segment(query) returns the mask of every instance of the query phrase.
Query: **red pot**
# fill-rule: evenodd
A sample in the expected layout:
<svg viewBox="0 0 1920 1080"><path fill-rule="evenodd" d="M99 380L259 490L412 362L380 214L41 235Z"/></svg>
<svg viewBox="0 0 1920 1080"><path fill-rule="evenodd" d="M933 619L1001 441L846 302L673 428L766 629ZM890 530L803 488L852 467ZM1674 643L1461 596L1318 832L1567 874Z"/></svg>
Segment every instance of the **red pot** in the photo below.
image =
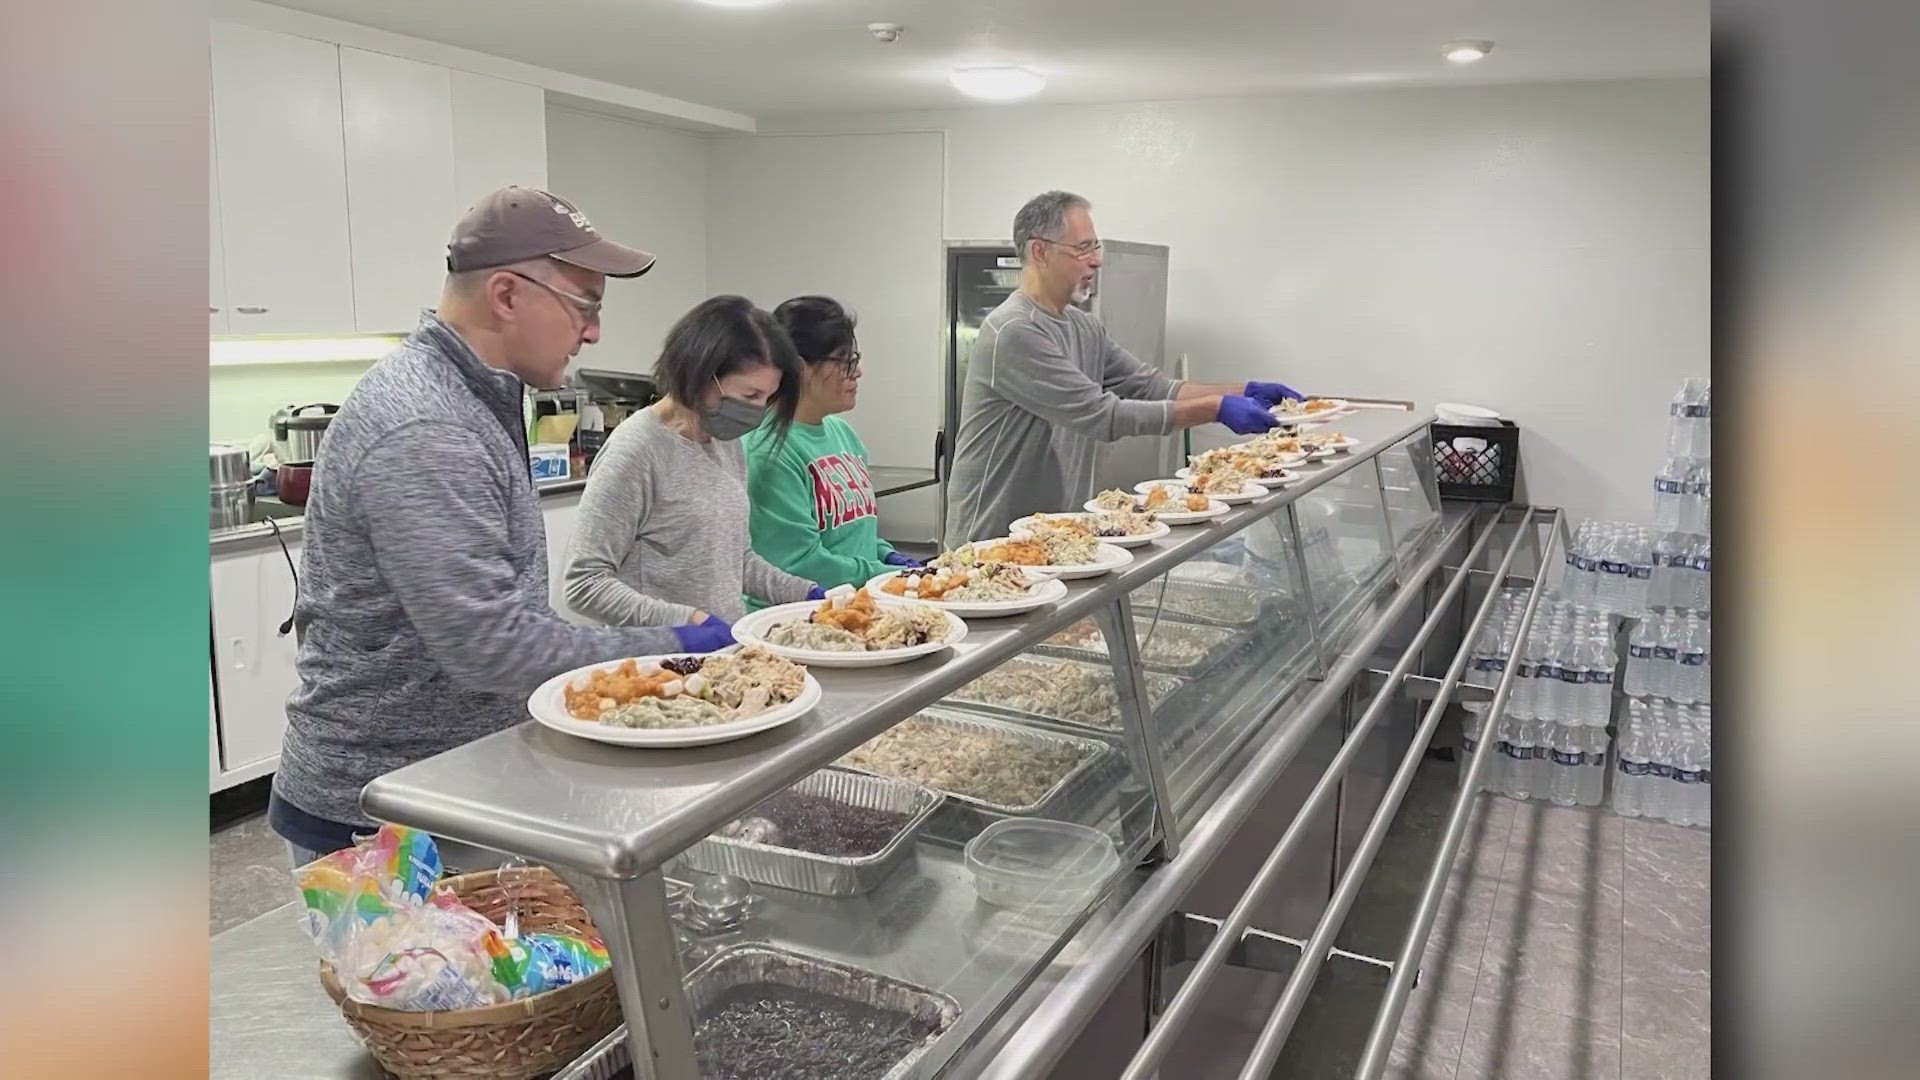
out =
<svg viewBox="0 0 1920 1080"><path fill-rule="evenodd" d="M313 466L310 462L301 464L283 464L277 467L275 480L277 497L283 503L295 506L305 506L309 497Z"/></svg>

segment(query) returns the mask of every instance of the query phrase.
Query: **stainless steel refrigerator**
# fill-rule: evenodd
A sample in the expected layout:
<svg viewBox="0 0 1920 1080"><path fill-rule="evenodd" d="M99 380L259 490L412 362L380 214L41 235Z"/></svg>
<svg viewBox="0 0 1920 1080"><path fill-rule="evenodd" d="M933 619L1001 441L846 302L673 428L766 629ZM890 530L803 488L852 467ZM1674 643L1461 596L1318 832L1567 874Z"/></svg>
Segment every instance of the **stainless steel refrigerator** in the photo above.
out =
<svg viewBox="0 0 1920 1080"><path fill-rule="evenodd" d="M1011 241L949 241L946 246L946 356L944 417L939 466L941 481L941 536L945 533L946 488L952 452L958 435L962 396L972 346L982 320L1017 288L1021 268ZM1169 248L1159 245L1103 239L1103 262L1090 297L1080 306L1099 318L1113 339L1140 360L1178 378L1164 352ZM1183 438L1176 435L1131 437L1101 446L1096 465L1095 490L1171 475L1183 460ZM1034 508L1065 511L1077 507Z"/></svg>

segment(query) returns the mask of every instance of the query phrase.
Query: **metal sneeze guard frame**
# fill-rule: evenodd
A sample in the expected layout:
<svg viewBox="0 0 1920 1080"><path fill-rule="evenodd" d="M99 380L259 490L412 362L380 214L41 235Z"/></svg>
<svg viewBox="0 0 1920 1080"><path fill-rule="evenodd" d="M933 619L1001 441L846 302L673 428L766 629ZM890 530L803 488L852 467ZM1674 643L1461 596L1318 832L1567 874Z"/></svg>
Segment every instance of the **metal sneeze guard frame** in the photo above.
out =
<svg viewBox="0 0 1920 1080"><path fill-rule="evenodd" d="M566 738L525 723L377 779L362 796L371 817L413 825L453 841L552 865L580 894L614 956L614 973L627 1023L627 1049L639 1076L681 1080L699 1075L661 871L662 864L721 824L1078 619L1093 617L1112 643L1125 755L1152 795L1145 837L1127 836L1122 855L1168 859L1149 881L1179 862L1189 838L1176 832L1159 742L1152 736L1128 596L1134 590L1276 513L1288 513L1290 530L1299 533L1291 507L1303 496L1357 469L1371 469L1378 484L1380 455L1424 437L1425 417L1387 426L1354 453L1327 462L1296 483L1204 526L1188 527L1138 553L1134 564L1100 579L1070 582L1068 598L1029 615L974 624L966 642L946 654L893 668L821 673L829 691L815 715L759 737L645 761L620 750ZM1420 587L1479 514L1462 516L1417 567L1401 566L1402 549L1435 533L1444 522L1436 512L1409 537L1393 537L1391 508L1385 507L1392 578L1401 584L1392 604L1359 641L1377 643L1393 620L1421 598ZM1364 663L1357 653L1329 659L1317 609L1308 608L1321 678L1301 715L1323 716ZM1264 748L1262 759L1271 765L1264 792L1313 722L1303 718ZM1237 738L1242 745L1270 720L1277 703ZM1024 988L1073 932L1069 929L1019 986ZM979 1031L1021 991L1017 988L995 1005ZM1297 542L1292 558L1305 559Z"/></svg>
<svg viewBox="0 0 1920 1080"><path fill-rule="evenodd" d="M1492 574L1485 598L1467 627L1445 678L1429 681L1408 671L1449 604L1438 601L1368 707L1369 718L1402 687L1435 696L1336 893L1298 958L1288 984L1239 1075L1244 1080L1265 1080L1325 960L1344 953L1331 944L1455 688L1480 627L1504 583L1519 582L1530 588L1527 621L1538 605L1556 540L1565 542L1570 531L1559 508L1488 505L1485 531L1448 581L1447 596L1471 576ZM1284 736L1263 750L1190 832L1186 855L1157 870L1103 935L1123 940L1065 971L1016 1029L1004 1024L1000 1042L979 1061L979 1080L1036 1080L1047 1076L1136 956L1179 910L1181 898L1236 825L1294 755ZM1463 842L1484 755L1476 755L1474 770L1453 806L1448 829L1428 878L1419 909L1392 973L1357 1080L1374 1080L1383 1072L1456 851ZM1151 1029L1123 1075L1126 1080L1153 1077L1184 1022L1190 1020L1207 983L1250 934L1250 911L1269 872L1284 863L1285 835L1253 881ZM1331 708L1418 588L1402 588L1402 594L1334 668L1319 691L1297 711L1302 717ZM1347 751L1361 742L1371 721L1362 719L1288 828L1291 833L1350 761ZM1478 570L1475 558L1509 512L1522 514L1497 570ZM1474 515L1466 516L1431 556L1408 574L1407 586L1423 583ZM1511 685L1511 656L1507 675L1496 690L1481 733L1483 739L1496 725ZM1517 552L1530 543L1541 549L1540 562L1531 577L1512 571Z"/></svg>

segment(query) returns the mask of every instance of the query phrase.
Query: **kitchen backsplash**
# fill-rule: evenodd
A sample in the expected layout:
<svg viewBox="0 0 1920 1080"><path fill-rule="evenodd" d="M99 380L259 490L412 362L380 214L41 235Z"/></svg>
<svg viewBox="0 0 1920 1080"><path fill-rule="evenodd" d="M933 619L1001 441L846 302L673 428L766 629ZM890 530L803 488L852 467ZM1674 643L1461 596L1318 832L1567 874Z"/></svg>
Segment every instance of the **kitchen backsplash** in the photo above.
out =
<svg viewBox="0 0 1920 1080"><path fill-rule="evenodd" d="M278 409L292 405L342 401L375 361L354 360L276 364L218 366L209 367L209 416L211 441L233 441L251 444L269 439L269 418Z"/></svg>

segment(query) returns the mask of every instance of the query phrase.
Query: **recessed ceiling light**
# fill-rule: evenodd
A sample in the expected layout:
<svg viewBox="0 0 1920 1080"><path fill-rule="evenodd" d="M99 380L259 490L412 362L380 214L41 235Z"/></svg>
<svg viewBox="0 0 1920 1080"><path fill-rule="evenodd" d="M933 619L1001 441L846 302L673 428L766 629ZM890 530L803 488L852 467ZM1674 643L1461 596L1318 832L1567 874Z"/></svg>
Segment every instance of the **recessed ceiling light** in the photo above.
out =
<svg viewBox="0 0 1920 1080"><path fill-rule="evenodd" d="M1463 41L1451 42L1444 47L1443 53L1447 60L1460 64L1472 63L1482 59L1493 49L1494 43L1490 41Z"/></svg>
<svg viewBox="0 0 1920 1080"><path fill-rule="evenodd" d="M951 84L962 93L981 99L1004 101L1028 97L1040 91L1046 83L1043 76L1026 68L1009 66L985 66L953 69L949 77Z"/></svg>

